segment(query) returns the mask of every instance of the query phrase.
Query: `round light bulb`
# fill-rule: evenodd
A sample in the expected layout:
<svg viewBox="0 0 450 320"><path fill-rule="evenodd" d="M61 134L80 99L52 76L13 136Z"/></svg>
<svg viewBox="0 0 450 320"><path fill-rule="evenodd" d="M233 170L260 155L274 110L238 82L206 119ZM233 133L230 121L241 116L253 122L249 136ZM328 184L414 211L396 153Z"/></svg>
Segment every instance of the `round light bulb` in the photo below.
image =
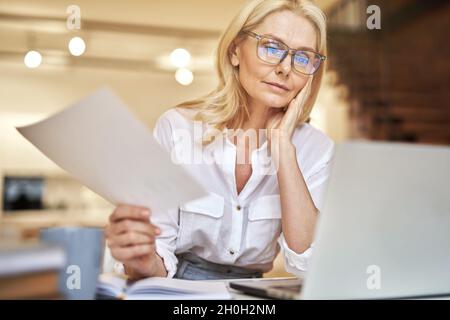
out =
<svg viewBox="0 0 450 320"><path fill-rule="evenodd" d="M194 77L192 72L188 69L184 68L181 68L176 71L175 76L176 81L182 85L186 86L191 84L193 81Z"/></svg>
<svg viewBox="0 0 450 320"><path fill-rule="evenodd" d="M85 43L83 39L79 37L73 37L70 41L68 46L70 53L74 56L78 56L82 55L85 51L86 47Z"/></svg>
<svg viewBox="0 0 450 320"><path fill-rule="evenodd" d="M33 50L28 52L27 53L24 58L24 62L27 67L32 69L35 68L36 68L41 64L42 60L42 55L38 52Z"/></svg>
<svg viewBox="0 0 450 320"><path fill-rule="evenodd" d="M183 68L187 66L190 62L191 58L191 54L185 49L181 48L178 48L173 51L170 56L171 63L176 67L179 68Z"/></svg>

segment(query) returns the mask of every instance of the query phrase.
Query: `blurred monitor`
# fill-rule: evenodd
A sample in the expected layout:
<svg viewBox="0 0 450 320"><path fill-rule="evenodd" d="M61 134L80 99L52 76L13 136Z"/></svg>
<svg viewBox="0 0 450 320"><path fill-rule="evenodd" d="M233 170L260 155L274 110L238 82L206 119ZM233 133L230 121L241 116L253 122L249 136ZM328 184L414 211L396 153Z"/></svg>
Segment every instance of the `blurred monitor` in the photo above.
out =
<svg viewBox="0 0 450 320"><path fill-rule="evenodd" d="M3 211L7 212L8 211L35 210L39 210L43 209L42 200L43 196L44 182L43 178L39 177L9 176L5 176L3 183Z"/></svg>

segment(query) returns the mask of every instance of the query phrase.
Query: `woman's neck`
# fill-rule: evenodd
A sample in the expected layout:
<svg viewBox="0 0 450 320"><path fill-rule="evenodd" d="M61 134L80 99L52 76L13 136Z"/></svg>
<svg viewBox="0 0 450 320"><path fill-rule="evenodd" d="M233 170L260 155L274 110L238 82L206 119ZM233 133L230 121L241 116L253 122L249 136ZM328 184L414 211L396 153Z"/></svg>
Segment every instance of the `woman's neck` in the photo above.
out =
<svg viewBox="0 0 450 320"><path fill-rule="evenodd" d="M268 120L272 115L274 108L264 106L264 105L254 103L250 103L248 111L249 111L249 119L246 120L240 129L245 133L243 136L246 140L250 137L256 137L256 147L260 147L265 139L265 131L266 125ZM233 139L233 143L237 145L238 137L235 136ZM249 141L244 141L245 145L249 145ZM248 132L254 130L254 133Z"/></svg>
<svg viewBox="0 0 450 320"><path fill-rule="evenodd" d="M260 104L254 103L250 103L248 108L249 114L249 119L245 122L244 123L242 129L245 131L251 129L259 130L260 129L265 129L268 118L269 119L271 108Z"/></svg>

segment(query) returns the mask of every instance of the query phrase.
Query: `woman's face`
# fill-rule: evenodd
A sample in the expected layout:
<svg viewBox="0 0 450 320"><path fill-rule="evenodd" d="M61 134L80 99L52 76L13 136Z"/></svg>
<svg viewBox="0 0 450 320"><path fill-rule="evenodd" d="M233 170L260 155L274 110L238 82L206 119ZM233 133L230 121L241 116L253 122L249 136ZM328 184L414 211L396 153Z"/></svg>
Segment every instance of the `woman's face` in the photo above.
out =
<svg viewBox="0 0 450 320"><path fill-rule="evenodd" d="M244 40L237 44L236 48L231 57L232 65L239 65L239 77L241 84L248 94L250 106L260 105L268 107L279 108L287 106L290 102L306 84L309 76L301 74L291 68L291 55L289 55L278 65L269 64L261 60L257 56L257 39L249 36ZM316 32L312 23L308 20L289 11L279 11L272 14L266 17L262 24L252 31L257 34L267 36L281 41L292 49L303 48L309 48L316 51Z"/></svg>

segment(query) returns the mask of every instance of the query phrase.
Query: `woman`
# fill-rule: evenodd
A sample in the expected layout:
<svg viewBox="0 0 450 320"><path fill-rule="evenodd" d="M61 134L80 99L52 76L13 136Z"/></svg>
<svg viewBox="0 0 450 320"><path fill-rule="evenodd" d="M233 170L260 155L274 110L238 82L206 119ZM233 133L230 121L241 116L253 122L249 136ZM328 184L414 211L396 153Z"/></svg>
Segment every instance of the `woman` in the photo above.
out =
<svg viewBox="0 0 450 320"><path fill-rule="evenodd" d="M111 255L117 260L116 267L121 268L134 279L156 276L190 279L212 279L258 277L273 268L273 261L281 248L284 253L286 270L295 275L301 275L307 270L307 263L312 251L313 234L317 216L321 208L324 186L329 174L329 166L333 151L333 141L307 123L321 83L326 51L326 30L324 13L311 2L304 0L254 0L247 4L231 23L220 40L217 54L218 88L204 98L182 104L165 112L157 122L154 134L159 143L178 160L181 148L207 155L214 161L186 161L183 167L209 191L208 196L182 205L172 211L150 213L150 209L124 205L118 206L111 216L106 232ZM181 131L193 137L199 120L202 125L201 143L188 143L179 137ZM257 130L266 134L253 134ZM271 162L267 167L267 154Z"/></svg>

